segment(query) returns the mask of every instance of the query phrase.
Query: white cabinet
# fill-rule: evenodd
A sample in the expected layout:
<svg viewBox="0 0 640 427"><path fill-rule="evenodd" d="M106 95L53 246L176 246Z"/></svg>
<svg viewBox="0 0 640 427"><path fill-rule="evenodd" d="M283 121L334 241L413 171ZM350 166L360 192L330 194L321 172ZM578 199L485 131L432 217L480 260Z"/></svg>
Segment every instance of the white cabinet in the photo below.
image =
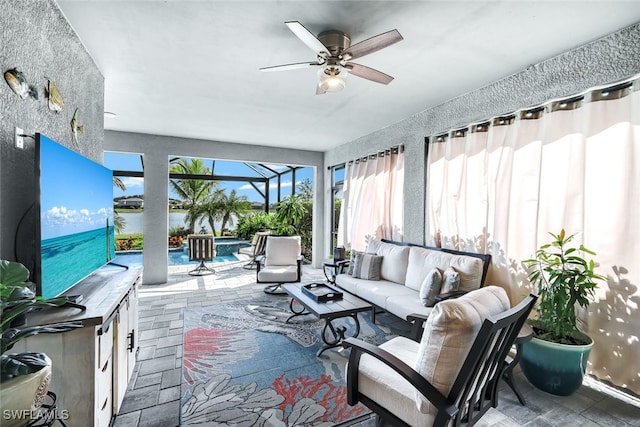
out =
<svg viewBox="0 0 640 427"><path fill-rule="evenodd" d="M132 375L135 364L135 354L138 347L137 342L137 287L134 287L120 303L118 312L115 322L115 345L113 354L117 376L114 380L114 399L113 403L114 413L118 413L121 404L127 389L128 383Z"/></svg>
<svg viewBox="0 0 640 427"><path fill-rule="evenodd" d="M57 406L60 411L65 410L69 417L63 422L70 427L104 426L108 427L119 409L133 371L137 348L137 289L142 269L123 270L112 266L100 270L82 281L70 290L69 294L81 293L84 297L80 304L87 306L85 311L74 309L55 310L29 315L28 324L49 324L64 321L82 321L83 327L65 333L36 335L20 342L13 348L15 352L29 351L46 353L52 359L52 380L49 389L58 396Z"/></svg>

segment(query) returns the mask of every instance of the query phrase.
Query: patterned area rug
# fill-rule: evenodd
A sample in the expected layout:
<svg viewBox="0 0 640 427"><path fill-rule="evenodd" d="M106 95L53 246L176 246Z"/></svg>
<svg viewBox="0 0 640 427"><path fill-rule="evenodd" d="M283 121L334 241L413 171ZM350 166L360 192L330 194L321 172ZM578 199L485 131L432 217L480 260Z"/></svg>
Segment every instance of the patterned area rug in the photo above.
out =
<svg viewBox="0 0 640 427"><path fill-rule="evenodd" d="M331 426L359 418L369 413L369 409L360 405L351 408L346 401L345 365L348 359L348 352L330 348L317 358L316 353L324 344L320 338L325 323L311 315L296 317L286 324L287 318L291 315L287 297L271 297L249 302L231 302L227 304L185 309L184 316L181 425L228 426ZM359 338L377 344L392 338L389 331L371 323L369 313L359 314L361 328ZM348 328L347 335L353 330L353 319L340 319L340 323Z"/></svg>

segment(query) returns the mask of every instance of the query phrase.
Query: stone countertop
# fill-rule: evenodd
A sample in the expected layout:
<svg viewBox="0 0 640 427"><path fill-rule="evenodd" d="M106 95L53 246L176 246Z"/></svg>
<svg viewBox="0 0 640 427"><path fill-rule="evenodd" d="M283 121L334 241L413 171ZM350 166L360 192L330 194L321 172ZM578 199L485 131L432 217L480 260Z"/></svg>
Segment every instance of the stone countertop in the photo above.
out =
<svg viewBox="0 0 640 427"><path fill-rule="evenodd" d="M29 313L27 317L27 325L40 325L72 321L82 321L84 326L99 325L111 320L122 299L127 295L138 281L142 273L142 267L131 267L127 269L116 265L106 265L93 273L68 290L64 295L82 295L82 300L77 303L86 307L84 311L74 307L45 309Z"/></svg>

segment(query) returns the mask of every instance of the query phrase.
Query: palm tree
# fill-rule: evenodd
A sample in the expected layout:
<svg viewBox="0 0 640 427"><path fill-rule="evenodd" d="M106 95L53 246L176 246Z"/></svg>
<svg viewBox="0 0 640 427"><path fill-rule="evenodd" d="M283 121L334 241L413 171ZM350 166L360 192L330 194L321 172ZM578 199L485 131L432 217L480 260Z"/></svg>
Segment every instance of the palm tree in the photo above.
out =
<svg viewBox="0 0 640 427"><path fill-rule="evenodd" d="M195 225L198 220L202 221L207 220L214 236L217 234L215 228L215 221L220 219L223 204L222 199L224 195L224 190L218 189L208 196L206 200L197 204L192 206L187 213L185 220L191 224Z"/></svg>
<svg viewBox="0 0 640 427"><path fill-rule="evenodd" d="M221 216L221 231L226 229L226 224L233 225L233 218L248 212L251 211L251 205L246 196L237 196L236 190L232 190L228 196L225 192L222 196L221 200L222 204L220 212Z"/></svg>
<svg viewBox="0 0 640 427"><path fill-rule="evenodd" d="M208 197L205 201L200 203L192 210L187 214L187 219L194 222L201 220L207 220L211 228L214 235L217 235L214 225L215 221L221 221L221 231L225 229L228 224L233 225L233 217L251 211L251 205L247 200L246 196L237 196L236 190L231 190L230 194L226 194L225 189L218 189Z"/></svg>
<svg viewBox="0 0 640 427"><path fill-rule="evenodd" d="M117 212L116 213L114 209L114 225L115 231L118 235L123 231L126 224L126 220ZM126 191L126 187L123 181L117 176L113 176L113 185L123 191Z"/></svg>
<svg viewBox="0 0 640 427"><path fill-rule="evenodd" d="M307 178L300 182L296 186L296 190L300 197L301 201L311 201L313 198L313 185L310 179Z"/></svg>
<svg viewBox="0 0 640 427"><path fill-rule="evenodd" d="M198 217L194 211L198 209L197 205L208 197L212 189L217 187L218 183L213 181L200 179L170 179L170 185L179 197L190 205L186 219L188 222L189 228L192 232L195 226L195 222ZM179 158L170 166L170 173L193 175L209 175L211 171L202 160L197 158L191 159L185 159Z"/></svg>

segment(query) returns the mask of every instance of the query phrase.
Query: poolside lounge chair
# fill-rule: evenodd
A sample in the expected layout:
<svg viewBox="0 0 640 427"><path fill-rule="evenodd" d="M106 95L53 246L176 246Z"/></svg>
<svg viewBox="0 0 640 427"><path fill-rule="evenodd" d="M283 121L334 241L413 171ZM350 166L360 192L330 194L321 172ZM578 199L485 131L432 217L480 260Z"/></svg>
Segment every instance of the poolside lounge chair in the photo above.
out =
<svg viewBox="0 0 640 427"><path fill-rule="evenodd" d="M253 269L257 267L256 258L265 254L265 249L267 236L271 234L271 231L263 231L259 232L256 232L252 240L250 247L246 247L238 249L238 253L250 256L251 258L249 262L243 266L246 269Z"/></svg>

